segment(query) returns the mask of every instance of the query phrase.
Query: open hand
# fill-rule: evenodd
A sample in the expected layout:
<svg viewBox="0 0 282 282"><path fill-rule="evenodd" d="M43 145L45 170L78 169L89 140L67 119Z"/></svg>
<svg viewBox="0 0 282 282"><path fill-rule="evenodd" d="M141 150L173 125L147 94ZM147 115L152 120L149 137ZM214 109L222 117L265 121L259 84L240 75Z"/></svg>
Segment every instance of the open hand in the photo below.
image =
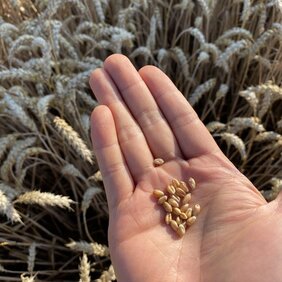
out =
<svg viewBox="0 0 282 282"><path fill-rule="evenodd" d="M108 231L111 257L119 282L197 282L282 281L282 263L282 218L281 197L268 204L248 179L239 172L221 151L193 109L167 76L156 67L146 66L137 71L127 58L121 55L111 55L105 62L103 68L97 69L91 74L90 85L100 104L93 112L91 118L91 131L93 146L103 178L108 201L110 218ZM166 186L174 178L185 180L192 176L197 181L197 188L192 195L192 202L200 204L202 210L195 223L188 229L184 237L180 238L163 222L165 213L152 197L153 189L165 190ZM159 167L153 167L154 158L162 158L166 163Z"/></svg>

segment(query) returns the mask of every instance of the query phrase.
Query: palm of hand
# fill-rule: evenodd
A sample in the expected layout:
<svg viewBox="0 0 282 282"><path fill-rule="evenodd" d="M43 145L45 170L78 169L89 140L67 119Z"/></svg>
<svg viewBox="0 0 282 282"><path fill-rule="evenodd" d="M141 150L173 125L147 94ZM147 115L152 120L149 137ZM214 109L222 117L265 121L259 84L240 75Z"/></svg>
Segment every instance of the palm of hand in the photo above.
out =
<svg viewBox="0 0 282 282"><path fill-rule="evenodd" d="M92 89L101 103L107 105L111 110L113 118L106 107L98 108L93 112L92 137L93 143L104 180L110 211L109 240L112 260L119 280L128 282L149 281L270 281L266 280L257 280L258 271L251 272L254 256L258 257L265 252L266 246L262 247L270 238L278 235L279 231L278 223L275 223L276 216L267 221L273 212L274 205L268 206L254 186L242 175L234 167L224 156L210 139L205 140L209 144L203 149L192 142L188 145L193 148L194 153L186 161L169 133L161 129L156 139L163 140L170 137L170 148L162 147L167 145L157 144L155 139L148 140L147 124L143 118L137 118L148 141L143 143L141 136L128 121L130 117L120 96L124 91L118 91L104 70L96 70L92 76ZM201 204L202 210L195 224L187 230L185 236L181 239L164 224L164 212L156 203L151 194L155 188L163 190L172 178L187 180L192 175L197 181L197 189L192 192L192 202ZM158 145L160 150L169 152L163 158L167 160L164 165L156 168L150 165L148 151L158 152ZM122 81L122 71L128 74L129 64L125 58L116 55L108 60L108 69L117 68L116 60L128 65L124 69L120 68L119 77ZM266 220L271 227L263 234ZM132 140L139 141L131 148ZM126 120L125 124L121 124L123 115ZM265 267L261 264L261 271L265 272ZM202 133L205 139L207 132ZM275 239L271 244L275 247ZM121 88L128 90L129 86ZM108 86L104 84L107 79ZM186 114L189 119L191 114ZM258 240L252 239L256 236ZM117 120L120 115L121 120Z"/></svg>

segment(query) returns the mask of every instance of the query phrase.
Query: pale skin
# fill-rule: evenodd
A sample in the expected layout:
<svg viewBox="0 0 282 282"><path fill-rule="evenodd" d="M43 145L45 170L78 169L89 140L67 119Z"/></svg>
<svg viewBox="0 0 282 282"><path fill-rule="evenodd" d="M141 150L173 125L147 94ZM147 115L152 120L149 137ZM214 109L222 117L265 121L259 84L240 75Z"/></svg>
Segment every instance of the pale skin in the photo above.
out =
<svg viewBox="0 0 282 282"><path fill-rule="evenodd" d="M112 262L119 282L226 282L258 282L281 281L282 273L282 206L281 195L273 202L267 203L250 181L236 169L221 151L192 108L168 77L156 67L146 66L137 71L126 57L116 54L107 58L102 68L96 70L91 74L90 85L100 105L94 109L91 118L91 136L94 150L103 177L109 208L110 217L108 235ZM164 222L165 213L152 196L152 191L156 189L165 190L167 184L174 178L185 180L192 176L197 181L197 187L192 193L192 203L200 203L202 210L195 223L189 228L184 236L180 239ZM159 167L153 167L153 158L164 158L165 164Z"/></svg>

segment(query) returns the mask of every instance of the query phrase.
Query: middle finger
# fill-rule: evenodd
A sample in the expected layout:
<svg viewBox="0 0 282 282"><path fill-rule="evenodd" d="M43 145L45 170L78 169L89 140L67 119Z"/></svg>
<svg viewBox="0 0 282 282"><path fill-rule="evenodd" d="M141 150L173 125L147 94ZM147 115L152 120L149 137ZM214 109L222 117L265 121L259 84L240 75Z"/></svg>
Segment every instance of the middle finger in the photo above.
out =
<svg viewBox="0 0 282 282"><path fill-rule="evenodd" d="M115 83L121 95L144 134L152 153L155 158L161 158L168 161L177 157L181 157L181 153L180 148L173 133L166 120L163 116L158 106L146 85L137 71L128 58L122 55L116 54L107 58L104 64L104 68L109 74Z"/></svg>

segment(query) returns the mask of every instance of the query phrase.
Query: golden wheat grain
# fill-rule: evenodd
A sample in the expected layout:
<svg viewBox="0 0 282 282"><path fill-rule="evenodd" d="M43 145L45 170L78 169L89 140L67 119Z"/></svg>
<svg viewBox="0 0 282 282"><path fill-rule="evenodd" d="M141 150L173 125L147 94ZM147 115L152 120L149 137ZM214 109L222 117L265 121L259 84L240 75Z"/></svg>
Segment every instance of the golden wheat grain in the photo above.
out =
<svg viewBox="0 0 282 282"><path fill-rule="evenodd" d="M191 193L187 193L189 194L185 195L182 201L183 206L184 205L189 203L191 199Z"/></svg>
<svg viewBox="0 0 282 282"><path fill-rule="evenodd" d="M161 196L158 200L158 204L162 205L163 203L167 201L168 197L165 195L163 196Z"/></svg>
<svg viewBox="0 0 282 282"><path fill-rule="evenodd" d="M167 202L165 201L163 204L163 206L166 212L171 213L173 210L172 206Z"/></svg>
<svg viewBox="0 0 282 282"><path fill-rule="evenodd" d="M196 216L192 216L188 218L186 222L187 222L188 226L190 226L195 223L196 219Z"/></svg>
<svg viewBox="0 0 282 282"><path fill-rule="evenodd" d="M153 162L154 166L160 166L164 164L164 160L160 158L156 158L156 160L155 158Z"/></svg>
<svg viewBox="0 0 282 282"><path fill-rule="evenodd" d="M178 228L178 224L175 220L171 220L170 223L171 228L175 231L177 232Z"/></svg>
<svg viewBox="0 0 282 282"><path fill-rule="evenodd" d="M165 222L168 226L169 225L172 219L172 214L171 213L167 213L165 217Z"/></svg>
<svg viewBox="0 0 282 282"><path fill-rule="evenodd" d="M162 197L163 195L164 197L164 192L160 190L156 189L153 191L154 198L155 197L158 199Z"/></svg>
<svg viewBox="0 0 282 282"><path fill-rule="evenodd" d="M174 186L172 185L168 185L167 188L167 192L172 195L174 195L176 191Z"/></svg>
<svg viewBox="0 0 282 282"><path fill-rule="evenodd" d="M178 225L177 234L181 237L183 237L186 231L185 232L185 228L184 225L180 224Z"/></svg>
<svg viewBox="0 0 282 282"><path fill-rule="evenodd" d="M199 204L195 204L193 208L193 213L192 211L193 216L198 216L201 210L201 208Z"/></svg>
<svg viewBox="0 0 282 282"><path fill-rule="evenodd" d="M190 188L193 190L196 188L196 182L194 178L190 177L189 177L188 181L187 181Z"/></svg>
<svg viewBox="0 0 282 282"><path fill-rule="evenodd" d="M169 198L168 201L169 204L173 207L179 207L179 203L175 200L173 198Z"/></svg>
<svg viewBox="0 0 282 282"><path fill-rule="evenodd" d="M187 203L185 204L183 204L180 208L181 212L186 212L188 210L189 206L189 204ZM183 203L183 202L182 201L182 203Z"/></svg>

